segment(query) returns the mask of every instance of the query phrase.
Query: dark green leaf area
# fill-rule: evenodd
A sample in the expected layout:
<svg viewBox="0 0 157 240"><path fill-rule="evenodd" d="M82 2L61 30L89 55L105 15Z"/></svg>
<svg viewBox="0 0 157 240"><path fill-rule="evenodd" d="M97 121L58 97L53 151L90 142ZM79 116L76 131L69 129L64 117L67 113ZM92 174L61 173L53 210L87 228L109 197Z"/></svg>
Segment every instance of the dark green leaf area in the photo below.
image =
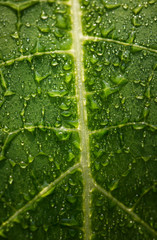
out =
<svg viewBox="0 0 157 240"><path fill-rule="evenodd" d="M1 175L0 188L0 197L1 205L0 209L1 215L1 222L9 218L17 209L21 208L36 195L45 187L56 179L65 172L77 162L79 161L79 138L77 133L67 132L57 132L53 130L47 130L35 129L31 128L24 131L17 133L15 137L9 142L11 143L6 144L3 152L4 156L4 159L0 161L0 171Z"/></svg>
<svg viewBox="0 0 157 240"><path fill-rule="evenodd" d="M0 59L4 60L12 59L21 55L27 55L31 53L41 52L48 51L63 49L69 49L72 41L70 32L71 28L70 9L67 5L54 3L36 3L32 1L28 4L16 3L18 4L10 3L3 4L7 6L0 6L0 12L2 13L0 19L1 31L2 37L0 41ZM9 46L4 48L4 41L6 46Z"/></svg>
<svg viewBox="0 0 157 240"><path fill-rule="evenodd" d="M20 100L18 96L14 95L15 96L10 96L5 99L4 100L3 106L1 106L0 111L0 125L3 129L4 128L11 130L14 130L22 127L22 120L20 114L22 110L23 106L23 104ZM15 108L15 102L16 104L16 111Z"/></svg>
<svg viewBox="0 0 157 240"><path fill-rule="evenodd" d="M146 121L147 123L156 124L155 114L151 114L151 109L154 109L156 105L156 93L157 91L155 82L156 76L155 62L157 61L156 54L140 49L140 51L136 51L133 47L122 46L112 43L105 43L101 41L97 42L86 42L84 46L85 81L87 93L87 101L88 123L89 128L93 130L102 128L105 126L110 126L128 122Z"/></svg>
<svg viewBox="0 0 157 240"><path fill-rule="evenodd" d="M90 140L91 150L91 164L92 174L97 183L113 195L117 199L129 208L137 210L138 215L143 219L144 218L142 209L147 209L147 213L145 219L148 223L151 221L156 222L156 213L157 209L156 200L154 203L154 199L157 198L157 179L156 170L157 166L156 157L156 148L157 138L156 133L147 127L143 127L138 125L132 126L123 126L120 128L115 128L97 133L91 136ZM154 228L157 227L154 223Z"/></svg>
<svg viewBox="0 0 157 240"><path fill-rule="evenodd" d="M3 128L7 128L11 131L25 126L26 125L42 125L58 127L64 126L65 127L76 128L78 124L77 121L77 109L76 100L74 96L75 92L74 86L73 65L73 58L69 55L59 55L54 54L50 56L45 55L41 56L35 56L31 59L22 61L22 62L15 61L13 65L3 67L1 73L1 82L3 78L3 86L1 88L1 94L0 98L1 102L0 111L0 123Z"/></svg>
<svg viewBox="0 0 157 240"><path fill-rule="evenodd" d="M156 1L142 2L132 1L131 3L129 0L125 1L124 0L118 1L118 5L114 0L109 2L104 0L81 0L83 13L82 21L83 31L85 35L89 35L94 36L111 39L119 40L125 42L132 43L136 43L140 45L143 45L148 47L157 48L156 29L157 31L156 24L157 19L156 17L157 5Z"/></svg>
<svg viewBox="0 0 157 240"><path fill-rule="evenodd" d="M49 4L47 3L41 3L25 10L22 15L21 21L22 23L20 31L20 35L22 40L22 45L24 53L40 51L38 52L47 51L62 49L69 49L72 41L70 32L71 28L70 15L70 8L66 5L54 3Z"/></svg>
<svg viewBox="0 0 157 240"><path fill-rule="evenodd" d="M132 239L139 240L146 240L150 239L151 240L155 239L139 224L134 221L130 216L116 205L113 201L106 198L102 194L95 190L94 190L92 194L92 240L108 240L106 239L117 240L121 239L123 240L127 239L132 240Z"/></svg>
<svg viewBox="0 0 157 240"><path fill-rule="evenodd" d="M48 196L41 196L38 201L29 206L29 208L26 208L24 212L18 216L13 223L8 226L9 233L5 228L4 234L8 240L15 240L18 235L18 240L27 239L38 239L49 240L68 239L70 240L77 239L75 240L82 239L83 235L81 229L83 222L82 201L82 179L80 171L76 171L70 174L66 177L58 184L54 188ZM0 239L5 239L1 237Z"/></svg>
<svg viewBox="0 0 157 240"><path fill-rule="evenodd" d="M4 6L1 6L0 4L0 30L1 34L0 39L0 62L2 59L5 60L10 59L16 57L20 55L20 54L18 51L18 47L15 40L12 38L11 34L14 32L16 32L16 24L17 20L16 13L14 12L10 9ZM9 45L9 49L8 47Z"/></svg>

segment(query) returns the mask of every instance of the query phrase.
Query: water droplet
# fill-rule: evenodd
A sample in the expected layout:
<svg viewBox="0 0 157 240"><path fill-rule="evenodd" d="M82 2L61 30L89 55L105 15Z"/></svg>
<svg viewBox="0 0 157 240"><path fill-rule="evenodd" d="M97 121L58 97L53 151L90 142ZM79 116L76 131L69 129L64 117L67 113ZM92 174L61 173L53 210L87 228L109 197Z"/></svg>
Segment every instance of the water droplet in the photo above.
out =
<svg viewBox="0 0 157 240"><path fill-rule="evenodd" d="M101 30L101 34L103 37L107 37L109 34L110 33L115 29L115 26L114 25L112 26L111 27L107 29L105 28Z"/></svg>
<svg viewBox="0 0 157 240"><path fill-rule="evenodd" d="M94 163L95 168L97 171L100 170L100 163L96 161Z"/></svg>
<svg viewBox="0 0 157 240"><path fill-rule="evenodd" d="M132 10L135 15L139 14L143 7L143 6L140 5L142 4L139 5Z"/></svg>
<svg viewBox="0 0 157 240"><path fill-rule="evenodd" d="M48 95L51 97L62 97L66 95L67 95L68 91L64 90L60 91L58 90L54 90L49 92L48 91Z"/></svg>
<svg viewBox="0 0 157 240"><path fill-rule="evenodd" d="M42 20L46 20L48 17L48 16L44 11L43 9L41 15L42 16L40 16Z"/></svg>
<svg viewBox="0 0 157 240"><path fill-rule="evenodd" d="M68 110L69 109L69 105L68 107L65 103L63 103L58 107L63 110Z"/></svg>
<svg viewBox="0 0 157 240"><path fill-rule="evenodd" d="M120 75L119 76L113 77L111 79L112 82L116 84L121 86L127 83L128 81L124 76Z"/></svg>
<svg viewBox="0 0 157 240"><path fill-rule="evenodd" d="M58 170L60 170L60 166L59 162L55 161L55 165Z"/></svg>
<svg viewBox="0 0 157 240"><path fill-rule="evenodd" d="M26 163L23 161L20 162L20 167L24 169L25 168L27 167L27 163Z"/></svg>
<svg viewBox="0 0 157 240"><path fill-rule="evenodd" d="M67 195L67 198L68 202L73 203L77 202L76 201L76 199L72 194L68 194L70 195Z"/></svg>
<svg viewBox="0 0 157 240"><path fill-rule="evenodd" d="M52 156L50 156L49 159L50 162L53 162L54 160Z"/></svg>
<svg viewBox="0 0 157 240"><path fill-rule="evenodd" d="M34 158L32 155L29 155L28 158L28 162L31 163L33 162Z"/></svg>
<svg viewBox="0 0 157 240"><path fill-rule="evenodd" d="M47 26L38 26L38 28L42 33L46 33L50 32L50 28L47 24Z"/></svg>
<svg viewBox="0 0 157 240"><path fill-rule="evenodd" d="M43 227L44 231L47 232L49 227L48 225L44 224Z"/></svg>
<svg viewBox="0 0 157 240"><path fill-rule="evenodd" d="M5 90L7 91L4 93L5 98L7 96L11 96L15 94L16 93L9 90Z"/></svg>
<svg viewBox="0 0 157 240"><path fill-rule="evenodd" d="M27 22L25 25L26 27L30 27L31 26L30 23Z"/></svg>
<svg viewBox="0 0 157 240"><path fill-rule="evenodd" d="M53 59L51 63L52 66L57 66L58 64L59 63L55 60L57 59Z"/></svg>
<svg viewBox="0 0 157 240"><path fill-rule="evenodd" d="M67 218L61 219L60 224L64 226L72 227L73 226L77 226L78 224L76 220L75 221L74 217L70 218Z"/></svg>
<svg viewBox="0 0 157 240"><path fill-rule="evenodd" d="M71 186L75 186L76 184L72 178L69 178L69 183Z"/></svg>
<svg viewBox="0 0 157 240"><path fill-rule="evenodd" d="M119 180L116 180L112 181L112 182L109 187L110 191L112 191L118 188Z"/></svg>
<svg viewBox="0 0 157 240"><path fill-rule="evenodd" d="M63 36L64 34L63 33L60 29L55 29L54 31L54 35L58 38L64 37Z"/></svg>
<svg viewBox="0 0 157 240"><path fill-rule="evenodd" d="M72 80L73 76L72 73L67 73L65 78L65 82L68 83Z"/></svg>
<svg viewBox="0 0 157 240"><path fill-rule="evenodd" d="M42 198L44 198L53 193L55 189L55 186L54 186L49 189L45 191L45 188L44 191L41 195Z"/></svg>
<svg viewBox="0 0 157 240"><path fill-rule="evenodd" d="M151 158L151 156L142 156L142 159L146 162L150 160Z"/></svg>
<svg viewBox="0 0 157 240"><path fill-rule="evenodd" d="M0 236L6 239L7 238L5 234L4 235L4 230L2 229L0 229Z"/></svg>
<svg viewBox="0 0 157 240"><path fill-rule="evenodd" d="M10 159L9 160L9 161L12 167L13 167L17 164L16 163L14 160Z"/></svg>
<svg viewBox="0 0 157 240"><path fill-rule="evenodd" d="M49 76L51 73L46 74L45 76L41 76L36 70L35 73L35 79L38 83Z"/></svg>
<svg viewBox="0 0 157 240"><path fill-rule="evenodd" d="M12 184L13 182L13 176L11 174L9 177L9 184Z"/></svg>
<svg viewBox="0 0 157 240"><path fill-rule="evenodd" d="M128 5L126 4L124 4L123 7L124 10L127 10L128 9Z"/></svg>
<svg viewBox="0 0 157 240"><path fill-rule="evenodd" d="M145 95L149 100L151 96L150 93L150 86L148 86L147 91L146 89Z"/></svg>
<svg viewBox="0 0 157 240"><path fill-rule="evenodd" d="M55 131L56 136L57 136L60 141L65 141L69 139L71 135L71 133L69 132L59 131Z"/></svg>
<svg viewBox="0 0 157 240"><path fill-rule="evenodd" d="M63 29L66 29L68 26L67 21L64 17L63 15L59 14L57 14L56 21L56 27Z"/></svg>
<svg viewBox="0 0 157 240"><path fill-rule="evenodd" d="M75 155L71 152L70 151L67 161L70 162L75 158Z"/></svg>
<svg viewBox="0 0 157 240"><path fill-rule="evenodd" d="M147 107L145 107L143 113L143 117L146 118L148 116L149 112L149 108Z"/></svg>
<svg viewBox="0 0 157 240"><path fill-rule="evenodd" d="M65 69L66 71L71 69L72 67L72 66L70 62L66 62L63 67L64 71Z"/></svg>
<svg viewBox="0 0 157 240"><path fill-rule="evenodd" d="M145 126L141 124L137 124L133 125L133 128L137 130L140 130L144 128Z"/></svg>
<svg viewBox="0 0 157 240"><path fill-rule="evenodd" d="M10 35L15 39L18 39L19 37L18 32L16 32Z"/></svg>
<svg viewBox="0 0 157 240"><path fill-rule="evenodd" d="M122 5L120 4L108 4L107 5L106 0L102 0L102 2L104 6L107 10L112 10L120 7Z"/></svg>
<svg viewBox="0 0 157 240"><path fill-rule="evenodd" d="M34 232L35 231L39 228L33 224L33 225L30 226L30 230Z"/></svg>
<svg viewBox="0 0 157 240"><path fill-rule="evenodd" d="M23 109L20 114L23 118L25 111L25 109Z"/></svg>

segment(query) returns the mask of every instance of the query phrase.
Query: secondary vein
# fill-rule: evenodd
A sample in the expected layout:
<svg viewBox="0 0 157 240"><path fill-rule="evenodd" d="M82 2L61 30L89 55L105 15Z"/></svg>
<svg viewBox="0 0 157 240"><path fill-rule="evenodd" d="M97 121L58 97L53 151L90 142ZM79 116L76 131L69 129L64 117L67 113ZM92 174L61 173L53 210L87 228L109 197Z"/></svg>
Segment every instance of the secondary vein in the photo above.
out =
<svg viewBox="0 0 157 240"><path fill-rule="evenodd" d="M68 175L76 169L79 168L80 164L78 163L76 164L70 168L65 172L63 173L56 179L47 186L40 191L33 199L26 203L23 207L18 210L4 222L2 223L0 227L0 231L4 229L4 227L9 225L12 222L21 214L26 211L36 202L40 201L41 198L42 200L42 198L47 196L47 192L48 194L51 189L52 189L62 180Z"/></svg>
<svg viewBox="0 0 157 240"><path fill-rule="evenodd" d="M153 235L157 237L157 232L142 219L135 213L131 210L133 209L128 208L122 203L115 198L108 192L100 186L95 182L93 182L94 186L103 194L108 198L111 200L125 212L132 217L135 221L139 223L149 232Z"/></svg>
<svg viewBox="0 0 157 240"><path fill-rule="evenodd" d="M136 44L124 42L118 40L106 38L91 36L83 36L83 40L86 41L91 41L89 40L94 41L104 41L114 43L125 46L135 47L140 49L143 50L149 51L152 52L157 53L157 50L149 47L143 46Z"/></svg>

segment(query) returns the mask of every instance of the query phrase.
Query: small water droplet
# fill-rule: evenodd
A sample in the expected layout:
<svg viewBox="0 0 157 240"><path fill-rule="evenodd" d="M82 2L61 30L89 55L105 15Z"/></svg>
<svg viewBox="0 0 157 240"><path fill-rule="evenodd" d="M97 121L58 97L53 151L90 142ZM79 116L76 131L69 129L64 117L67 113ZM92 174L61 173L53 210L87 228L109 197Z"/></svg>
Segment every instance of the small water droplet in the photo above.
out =
<svg viewBox="0 0 157 240"><path fill-rule="evenodd" d="M34 158L32 155L29 155L28 158L28 162L31 163L33 162Z"/></svg>
<svg viewBox="0 0 157 240"><path fill-rule="evenodd" d="M48 17L48 15L44 12L46 11L42 10L41 16L40 16L42 20L46 20Z"/></svg>
<svg viewBox="0 0 157 240"><path fill-rule="evenodd" d="M9 177L9 184L12 184L13 182L13 176L11 174Z"/></svg>
<svg viewBox="0 0 157 240"><path fill-rule="evenodd" d="M68 202L73 203L77 202L76 201L76 196L75 198L72 194L68 194L70 195L67 195L67 198Z"/></svg>
<svg viewBox="0 0 157 240"><path fill-rule="evenodd" d="M18 39L19 37L18 32L16 32L10 35L15 39Z"/></svg>
<svg viewBox="0 0 157 240"><path fill-rule="evenodd" d="M127 10L128 9L128 5L126 3L123 5L123 9Z"/></svg>
<svg viewBox="0 0 157 240"><path fill-rule="evenodd" d="M24 169L25 168L27 167L27 163L26 163L23 161L20 162L20 167Z"/></svg>
<svg viewBox="0 0 157 240"><path fill-rule="evenodd" d="M66 62L63 67L64 71L65 69L66 71L71 69L72 67L72 66L70 62Z"/></svg>
<svg viewBox="0 0 157 240"><path fill-rule="evenodd" d="M30 23L27 22L25 25L26 27L30 27L31 26Z"/></svg>

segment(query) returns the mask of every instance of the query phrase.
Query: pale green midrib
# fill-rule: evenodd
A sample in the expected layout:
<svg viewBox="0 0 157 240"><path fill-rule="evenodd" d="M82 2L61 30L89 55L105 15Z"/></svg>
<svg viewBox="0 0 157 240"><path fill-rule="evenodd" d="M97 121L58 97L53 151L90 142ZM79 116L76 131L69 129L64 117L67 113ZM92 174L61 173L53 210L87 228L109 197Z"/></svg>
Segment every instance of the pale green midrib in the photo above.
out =
<svg viewBox="0 0 157 240"><path fill-rule="evenodd" d="M143 220L135 213L131 210L133 209L128 208L122 203L120 202L115 198L108 192L95 182L93 180L93 183L96 189L97 189L102 193L108 198L111 200L125 212L133 218L133 220L134 220L140 224L146 229L148 229L146 230L152 234L152 235L157 237L157 231L156 231Z"/></svg>
<svg viewBox="0 0 157 240"><path fill-rule="evenodd" d="M10 223L15 221L18 217L21 214L31 207L33 204L39 201L43 198L47 196L52 189L62 180L67 176L73 172L75 170L80 168L80 163L76 163L75 165L70 168L65 172L63 173L56 179L47 186L40 191L33 199L28 202L21 208L14 213L9 219L2 223L0 227L0 231L4 229L4 227L10 224Z"/></svg>
<svg viewBox="0 0 157 240"><path fill-rule="evenodd" d="M10 136L12 135L16 135L25 130L32 131L34 131L36 129L40 129L58 131L74 132L78 132L79 129L77 128L68 128L62 127L58 128L47 126L42 126L38 125L40 126L30 126L22 128L16 129L15 131L9 132L5 129L0 128L2 129L0 130L4 132L8 135L6 139L2 148L2 153L4 153L6 147ZM140 127L148 127L152 129L153 131L156 130L157 130L157 126L149 124L150 123L142 122L127 122L129 123L124 123L116 125L110 126L96 130L90 131L88 131L89 136L90 135L99 133L103 133L104 130L105 132L116 128L121 128L125 127L132 126L140 125Z"/></svg>
<svg viewBox="0 0 157 240"><path fill-rule="evenodd" d="M84 76L83 53L82 29L81 20L81 14L79 0L72 0L71 3L72 7L72 11L73 33L73 44L74 54L76 65L76 89L78 97L78 103L79 121L79 125L81 145L81 161L83 180L83 203L84 219L84 223L83 227L84 231L84 239L86 240L90 240L91 238L91 231L90 212L91 194L90 196L91 184L90 164L89 155L89 136L87 124L86 98L85 86L84 81Z"/></svg>
<svg viewBox="0 0 157 240"><path fill-rule="evenodd" d="M0 62L0 67L6 65L10 65L14 63L16 61L21 61L25 59L28 60L35 56L49 55L54 53L69 54L73 54L73 49L69 50L58 50L42 52L37 52L33 54L26 55L22 55L19 57L13 59L7 60L1 63ZM120 41L112 39L103 38L97 37L86 36L82 36L82 40L86 41L90 40L95 41L104 41L114 43L121 45L128 46L136 47L142 50L144 50L152 52L157 53L157 50L155 49L150 48L136 44L133 44Z"/></svg>
<svg viewBox="0 0 157 240"><path fill-rule="evenodd" d="M139 48L139 49L148 51L152 52L157 53L157 50L155 49L143 46L137 44L129 43L117 40L106 38L99 37L89 36L83 36L83 40L86 41L90 40L95 41L104 41L112 43L115 43L121 45L134 47Z"/></svg>
<svg viewBox="0 0 157 240"><path fill-rule="evenodd" d="M129 126L133 126L140 125L139 128L140 130L140 126L142 128L147 127L151 128L153 130L157 130L157 126L155 125L150 124L146 122L130 122L126 123L122 123L115 125L107 126L103 128L97 130L89 131L89 134L102 133L100 132L106 131L117 128L121 128Z"/></svg>
<svg viewBox="0 0 157 240"><path fill-rule="evenodd" d="M101 40L105 41L112 42L123 45L128 46L133 46L141 48L141 49L151 51L157 53L157 50L156 50L149 48L141 46L135 44L131 44L115 40L111 39L99 38L91 37L87 37L85 36L81 39L86 40ZM96 184L95 185L99 191L101 191L106 196L110 199L116 202L116 204L131 215L132 215L133 219L135 217L137 218L135 220L139 221L139 218L141 222L141 219L135 214L130 212L130 211L131 210L126 207L120 202L116 199L111 196L110 193L107 192L102 188ZM22 56L18 58L6 61L6 62L0 64L0 66L5 65L7 62L11 64L13 63L10 61L22 61L22 60L26 59L30 58L31 55L27 56ZM55 52L66 53L72 53L68 51L70 50L60 51L60 50L58 51L46 52L46 54L50 54ZM154 231L156 235L156 232L144 222L142 221L143 222L145 227L154 234ZM15 219L22 211L26 210L25 209L21 211L25 206L24 207L20 209L18 214L14 213L16 214ZM38 52L40 53L34 53L33 56L45 54L45 52L43 53ZM69 174L70 168L68 171L64 173L62 179L68 174ZM74 169L79 167L79 164L77 164L72 167L74 171ZM13 215L6 221L8 225L8 222L10 218L12 222L12 217L15 215ZM36 201L36 197L39 195L37 195L34 199L34 203ZM56 178L56 184L59 182ZM86 127L88 135L89 133ZM41 192L45 189L47 188L44 188ZM23 59L22 58L22 57L26 57ZM37 2L41 2L43 1L39 1ZM33 201L33 198L32 200L29 202ZM111 127L114 128L114 126ZM102 130L101 128L100 132ZM26 206L28 204L27 202ZM87 170L89 171L88 168ZM59 177L60 178L62 175ZM75 0L71 0L73 1ZM86 154L88 154L87 152ZM1 226L0 228L1 230ZM89 191L89 188L88 189ZM45 195L45 192L44 193Z"/></svg>
<svg viewBox="0 0 157 240"><path fill-rule="evenodd" d="M21 61L26 60L30 61L33 57L37 56L50 55L55 53L62 54L73 54L73 50L54 50L54 51L38 52L33 53L35 54L24 55L20 55L22 56L13 59L7 60L1 63L0 64L0 68L1 66L10 65L12 64L16 61Z"/></svg>

